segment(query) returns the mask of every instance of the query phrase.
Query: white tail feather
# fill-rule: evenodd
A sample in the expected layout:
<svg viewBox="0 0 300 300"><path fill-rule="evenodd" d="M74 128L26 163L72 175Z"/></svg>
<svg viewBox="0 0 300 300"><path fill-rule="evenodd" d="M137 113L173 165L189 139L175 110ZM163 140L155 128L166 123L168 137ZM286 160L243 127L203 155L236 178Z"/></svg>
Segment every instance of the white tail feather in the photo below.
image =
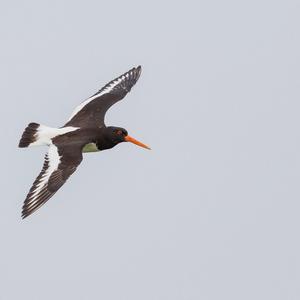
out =
<svg viewBox="0 0 300 300"><path fill-rule="evenodd" d="M20 147L26 147L37 146L48 145L48 146L52 144L52 140L54 137L79 129L75 127L73 127L53 128L35 123L30 123L25 130L20 141L19 146Z"/></svg>

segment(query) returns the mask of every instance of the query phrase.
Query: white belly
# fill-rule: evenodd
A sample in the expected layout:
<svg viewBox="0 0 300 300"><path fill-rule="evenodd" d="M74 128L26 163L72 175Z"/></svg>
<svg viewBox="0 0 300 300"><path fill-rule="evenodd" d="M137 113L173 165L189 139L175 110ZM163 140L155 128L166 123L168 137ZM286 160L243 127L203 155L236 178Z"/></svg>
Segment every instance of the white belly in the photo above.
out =
<svg viewBox="0 0 300 300"><path fill-rule="evenodd" d="M95 143L90 143L88 144L87 144L84 146L82 151L83 153L96 152L100 151L97 147Z"/></svg>

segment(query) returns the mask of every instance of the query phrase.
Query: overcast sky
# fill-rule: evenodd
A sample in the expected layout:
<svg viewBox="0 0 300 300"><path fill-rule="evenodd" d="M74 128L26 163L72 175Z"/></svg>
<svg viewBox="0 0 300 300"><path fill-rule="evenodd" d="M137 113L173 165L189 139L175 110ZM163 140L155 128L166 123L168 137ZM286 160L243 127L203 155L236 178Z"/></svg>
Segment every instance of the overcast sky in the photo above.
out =
<svg viewBox="0 0 300 300"><path fill-rule="evenodd" d="M300 221L300 133L300 57L299 27L300 2L290 0L216 1L36 1L3 1L0 5L0 46L1 112L1 173L2 193L0 205L1 250L0 261L0 300L76 300L95 299L118 300L233 300L300 299L300 243L299 239ZM32 121L52 126L63 126L76 105L94 93L109 81L141 63L143 69L141 78L124 100L113 107L107 115L106 124L125 127L131 135L150 145L153 150L148 151L128 143L119 145L112 150L84 155L84 160L77 171L56 195L44 206L27 219L21 220L21 208L28 190L41 169L46 148L18 149L17 145L25 126Z"/></svg>

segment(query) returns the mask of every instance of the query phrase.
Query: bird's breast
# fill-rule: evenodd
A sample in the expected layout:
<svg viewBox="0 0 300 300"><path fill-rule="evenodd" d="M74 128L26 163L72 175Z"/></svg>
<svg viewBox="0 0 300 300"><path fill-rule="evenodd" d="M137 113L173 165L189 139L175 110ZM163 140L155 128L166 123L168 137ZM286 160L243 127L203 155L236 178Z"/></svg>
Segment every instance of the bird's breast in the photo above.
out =
<svg viewBox="0 0 300 300"><path fill-rule="evenodd" d="M96 143L89 143L84 146L82 151L83 153L96 152L100 151L97 146Z"/></svg>

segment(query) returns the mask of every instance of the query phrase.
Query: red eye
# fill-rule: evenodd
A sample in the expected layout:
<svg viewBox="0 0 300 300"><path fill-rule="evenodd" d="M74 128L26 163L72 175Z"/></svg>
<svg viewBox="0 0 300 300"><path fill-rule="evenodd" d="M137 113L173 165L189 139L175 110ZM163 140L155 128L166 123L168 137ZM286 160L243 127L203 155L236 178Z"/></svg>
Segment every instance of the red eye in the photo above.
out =
<svg viewBox="0 0 300 300"><path fill-rule="evenodd" d="M121 130L117 130L116 133L118 135L122 135L122 131Z"/></svg>

